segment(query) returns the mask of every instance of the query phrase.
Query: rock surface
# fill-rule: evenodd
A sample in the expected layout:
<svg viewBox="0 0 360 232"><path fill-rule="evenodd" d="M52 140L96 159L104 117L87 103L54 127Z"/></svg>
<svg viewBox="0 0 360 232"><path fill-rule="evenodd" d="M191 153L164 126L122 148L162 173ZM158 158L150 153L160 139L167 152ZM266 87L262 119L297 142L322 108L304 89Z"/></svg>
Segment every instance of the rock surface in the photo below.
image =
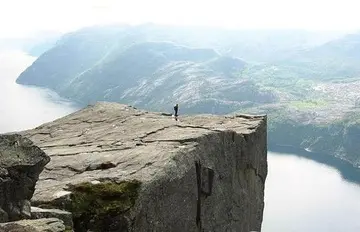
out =
<svg viewBox="0 0 360 232"><path fill-rule="evenodd" d="M63 223L60 219L54 218L44 218L46 219L28 220L23 220L5 223L0 224L0 232L66 232L65 227Z"/></svg>
<svg viewBox="0 0 360 232"><path fill-rule="evenodd" d="M70 210L74 216L75 231L190 231L228 231L247 232L253 230L260 231L264 204L264 185L267 174L267 146L266 117L242 115L214 116L210 115L182 116L178 122L165 114L142 111L129 106L113 103L98 103L65 117L22 133L45 151L52 159L41 174L32 203L41 207L56 207Z"/></svg>
<svg viewBox="0 0 360 232"><path fill-rule="evenodd" d="M44 168L46 164L50 161L50 157L45 154L40 148L36 146L28 139L16 134L11 135L0 135L0 222L4 222L30 218L30 199L32 198L39 175Z"/></svg>
<svg viewBox="0 0 360 232"><path fill-rule="evenodd" d="M66 228L68 229L72 229L73 227L72 214L69 212L57 209L43 209L36 207L31 207L31 218L33 219L52 218L57 218L63 221Z"/></svg>

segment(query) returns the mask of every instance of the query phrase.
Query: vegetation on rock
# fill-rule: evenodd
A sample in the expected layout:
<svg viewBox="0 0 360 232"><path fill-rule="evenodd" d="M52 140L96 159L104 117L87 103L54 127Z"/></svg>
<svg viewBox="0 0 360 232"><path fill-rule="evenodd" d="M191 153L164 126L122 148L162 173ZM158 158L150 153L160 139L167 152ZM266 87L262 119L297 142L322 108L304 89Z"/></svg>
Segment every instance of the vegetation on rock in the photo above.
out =
<svg viewBox="0 0 360 232"><path fill-rule="evenodd" d="M97 184L86 183L70 186L69 190L72 192L71 197L71 205L69 211L73 212L74 226L75 231L79 232L91 230L95 232L118 231L127 231L129 221L126 214L134 205L138 195L138 191L141 184L139 181L134 180L130 181L123 181L119 183L109 182L104 182Z"/></svg>

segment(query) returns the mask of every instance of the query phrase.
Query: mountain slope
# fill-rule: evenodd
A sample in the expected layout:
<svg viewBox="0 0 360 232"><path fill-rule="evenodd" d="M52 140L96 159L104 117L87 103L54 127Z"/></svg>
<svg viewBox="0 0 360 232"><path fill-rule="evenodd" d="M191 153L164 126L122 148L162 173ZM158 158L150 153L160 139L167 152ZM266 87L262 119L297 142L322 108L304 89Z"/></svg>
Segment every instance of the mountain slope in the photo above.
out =
<svg viewBox="0 0 360 232"><path fill-rule="evenodd" d="M89 104L99 100L114 101L157 110L162 110L179 101L183 104L182 109L186 112L202 112L227 113L235 110L242 106L275 102L277 98L276 94L270 91L264 90L252 80L240 78L238 74L245 69L247 64L240 59L223 56L211 49L185 47L171 42L135 42L127 44L124 40L126 36L107 39L108 34L95 34L95 36L88 36L85 32L68 36L58 42L56 46L43 55L19 76L17 82L23 84L29 84L51 88L64 96L85 104Z"/></svg>
<svg viewBox="0 0 360 232"><path fill-rule="evenodd" d="M360 60L360 33L354 33L328 42L322 45L298 51L285 60L280 61L281 64L287 64L293 67L300 67L304 69L313 69L314 74L308 77L325 81L337 79L341 79L360 76L360 68L359 64Z"/></svg>

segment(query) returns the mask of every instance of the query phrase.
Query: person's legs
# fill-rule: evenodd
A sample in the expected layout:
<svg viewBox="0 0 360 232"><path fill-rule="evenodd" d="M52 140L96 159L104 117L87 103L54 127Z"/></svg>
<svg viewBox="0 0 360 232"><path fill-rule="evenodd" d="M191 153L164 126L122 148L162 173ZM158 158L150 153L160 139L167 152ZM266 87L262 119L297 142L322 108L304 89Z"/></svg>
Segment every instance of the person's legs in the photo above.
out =
<svg viewBox="0 0 360 232"><path fill-rule="evenodd" d="M175 116L174 114L175 117L176 122L177 121L178 113L178 105L176 104L175 108L174 106Z"/></svg>
<svg viewBox="0 0 360 232"><path fill-rule="evenodd" d="M178 108L176 106L174 109L175 113L175 117L179 116L178 115Z"/></svg>

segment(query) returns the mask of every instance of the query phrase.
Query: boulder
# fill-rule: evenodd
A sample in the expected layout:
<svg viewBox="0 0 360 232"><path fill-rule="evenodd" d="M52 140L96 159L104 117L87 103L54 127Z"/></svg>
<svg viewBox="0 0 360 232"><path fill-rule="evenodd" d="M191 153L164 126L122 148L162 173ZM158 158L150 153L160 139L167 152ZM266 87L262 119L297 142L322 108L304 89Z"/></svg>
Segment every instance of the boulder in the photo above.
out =
<svg viewBox="0 0 360 232"><path fill-rule="evenodd" d="M72 214L69 212L57 209L44 209L36 207L31 207L31 217L32 219L51 218L57 218L62 220L63 221L66 228L66 229L71 230L73 227Z"/></svg>
<svg viewBox="0 0 360 232"><path fill-rule="evenodd" d="M210 231L235 231L239 232L260 231L264 205L264 186L267 174L267 139L266 116L242 115L234 115L218 116L210 115L180 116L178 121L165 114L140 110L128 106L115 103L98 103L62 118L21 133L30 139L50 156L51 160L41 174L32 202L36 206L44 208L58 208L73 212L74 230L78 232L87 231L171 231L175 232Z"/></svg>
<svg viewBox="0 0 360 232"><path fill-rule="evenodd" d="M32 197L35 190L35 185L45 165L50 161L50 157L45 154L40 148L36 146L28 139L16 134L10 135L0 135L0 222L4 222L30 218L30 200Z"/></svg>
<svg viewBox="0 0 360 232"><path fill-rule="evenodd" d="M29 220L23 220L5 223L0 223L0 232L66 232L65 226L61 220L56 218L43 218L45 219Z"/></svg>

